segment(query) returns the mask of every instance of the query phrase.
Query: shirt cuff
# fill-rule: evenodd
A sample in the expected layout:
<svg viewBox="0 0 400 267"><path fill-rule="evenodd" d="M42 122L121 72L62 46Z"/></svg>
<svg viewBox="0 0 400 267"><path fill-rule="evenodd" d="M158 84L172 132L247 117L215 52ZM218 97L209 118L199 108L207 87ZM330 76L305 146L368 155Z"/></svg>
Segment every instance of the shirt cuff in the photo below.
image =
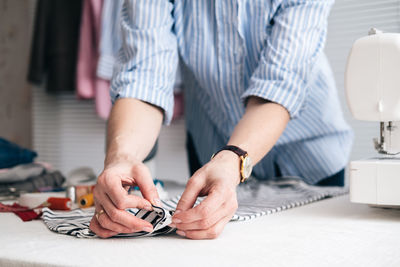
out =
<svg viewBox="0 0 400 267"><path fill-rule="evenodd" d="M113 74L113 70L115 62L115 60L114 56L105 54L99 56L97 67L97 77L107 80L111 80Z"/></svg>
<svg viewBox="0 0 400 267"><path fill-rule="evenodd" d="M165 91L161 90L145 90L147 91L139 90L127 90L124 88L117 89L111 89L110 94L113 105L117 99L124 98L133 98L153 105L158 107L162 109L164 114L163 124L168 126L171 122L173 114L173 110L174 102L172 90Z"/></svg>

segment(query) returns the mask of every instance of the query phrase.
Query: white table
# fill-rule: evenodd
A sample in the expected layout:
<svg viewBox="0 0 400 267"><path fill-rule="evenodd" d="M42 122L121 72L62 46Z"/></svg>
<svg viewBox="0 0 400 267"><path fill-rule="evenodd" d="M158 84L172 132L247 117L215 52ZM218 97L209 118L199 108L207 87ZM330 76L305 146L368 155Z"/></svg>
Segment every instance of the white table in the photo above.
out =
<svg viewBox="0 0 400 267"><path fill-rule="evenodd" d="M377 209L349 202L348 195L336 198L325 200L246 222L229 223L220 237L215 240L204 240L198 241L185 239L176 235L130 239L80 239L50 232L41 221L23 222L13 214L0 214L0 266L43 266L47 265L96 266L400 266L400 210Z"/></svg>

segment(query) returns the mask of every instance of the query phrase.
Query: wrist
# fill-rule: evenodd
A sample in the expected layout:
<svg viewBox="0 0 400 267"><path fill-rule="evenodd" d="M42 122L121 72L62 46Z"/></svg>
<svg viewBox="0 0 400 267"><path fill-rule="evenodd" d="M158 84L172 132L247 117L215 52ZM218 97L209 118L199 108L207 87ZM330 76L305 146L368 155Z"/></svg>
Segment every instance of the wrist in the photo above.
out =
<svg viewBox="0 0 400 267"><path fill-rule="evenodd" d="M241 179L240 168L241 159L233 152L228 150L223 150L216 154L211 160L211 162L215 162L218 164L222 164L227 168L232 171L233 177L233 181L235 182L235 186L239 184Z"/></svg>
<svg viewBox="0 0 400 267"><path fill-rule="evenodd" d="M105 162L114 161L114 159L118 161L134 161L138 160L142 162L145 158L147 154L147 146L148 142L135 142L131 140L139 139L131 134L121 134L107 140L107 149ZM150 143L155 144L155 141Z"/></svg>
<svg viewBox="0 0 400 267"><path fill-rule="evenodd" d="M252 170L252 163L251 159L248 154L249 153L245 151L239 147L234 145L227 145L215 153L213 154L212 158L213 158L218 154L224 151L229 152L233 152L239 159L239 166L240 182L244 182L250 177ZM230 155L226 153L225 153L225 155Z"/></svg>
<svg viewBox="0 0 400 267"><path fill-rule="evenodd" d="M118 164L129 164L131 165L141 161L141 160L137 158L137 156L132 153L107 153L104 163L104 169L105 169L109 168Z"/></svg>

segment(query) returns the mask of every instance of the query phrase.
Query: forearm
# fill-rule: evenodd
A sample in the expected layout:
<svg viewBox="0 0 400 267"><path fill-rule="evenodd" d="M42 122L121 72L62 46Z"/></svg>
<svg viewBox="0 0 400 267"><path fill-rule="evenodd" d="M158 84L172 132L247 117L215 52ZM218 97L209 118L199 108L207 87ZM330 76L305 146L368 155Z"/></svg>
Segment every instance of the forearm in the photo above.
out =
<svg viewBox="0 0 400 267"><path fill-rule="evenodd" d="M231 151L225 150L219 153L209 162L195 173L189 181L183 194L182 195L172 220L172 225L178 229L177 234L193 239L216 238L221 232L225 224L230 221L238 206L236 191L236 186L240 180L240 175L238 165L239 161L239 157ZM265 155L274 145L284 130L289 120L289 113L285 108L278 104L266 101L260 98L251 97L248 102L245 114L235 128L233 133L228 143L230 145L235 145L247 151L255 163L261 160ZM199 195L208 195L199 205L192 207Z"/></svg>
<svg viewBox="0 0 400 267"><path fill-rule="evenodd" d="M254 164L258 162L269 152L281 135L290 119L288 111L282 106L272 102L268 102L260 98L255 97L251 97L248 101L246 112L235 128L228 143L230 145L235 145L248 152Z"/></svg>
<svg viewBox="0 0 400 267"><path fill-rule="evenodd" d="M126 161L136 160L143 161L151 150L159 134L163 118L163 111L159 108L152 105L133 98L128 98L124 99L118 99L112 109L107 129L107 146L105 163L105 167L115 162L122 160L128 160Z"/></svg>

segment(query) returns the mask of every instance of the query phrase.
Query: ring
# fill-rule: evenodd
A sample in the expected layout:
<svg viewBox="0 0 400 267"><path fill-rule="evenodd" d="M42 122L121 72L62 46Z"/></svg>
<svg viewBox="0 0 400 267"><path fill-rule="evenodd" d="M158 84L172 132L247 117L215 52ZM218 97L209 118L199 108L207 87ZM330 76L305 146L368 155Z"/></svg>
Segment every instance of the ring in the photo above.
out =
<svg viewBox="0 0 400 267"><path fill-rule="evenodd" d="M101 215L106 212L102 209L102 211L101 209L98 213L97 211L95 215L97 220L99 220L100 215Z"/></svg>

